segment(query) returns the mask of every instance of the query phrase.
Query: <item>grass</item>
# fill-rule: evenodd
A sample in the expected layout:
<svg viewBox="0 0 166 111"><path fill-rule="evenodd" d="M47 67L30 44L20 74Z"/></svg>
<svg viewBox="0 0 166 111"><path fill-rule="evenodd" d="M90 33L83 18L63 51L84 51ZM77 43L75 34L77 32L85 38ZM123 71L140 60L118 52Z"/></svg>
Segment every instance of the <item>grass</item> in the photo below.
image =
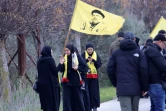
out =
<svg viewBox="0 0 166 111"><path fill-rule="evenodd" d="M4 102L1 98L0 103L0 111L41 111L40 108L40 104L38 94L36 94L35 90L34 92L31 86L26 86L28 87L24 88L20 85L17 89L16 91L16 88L12 90L11 101L9 102Z"/></svg>
<svg viewBox="0 0 166 111"><path fill-rule="evenodd" d="M101 103L104 102L111 100L115 97L116 97L116 89L112 87L103 87L105 88L100 88L100 101Z"/></svg>
<svg viewBox="0 0 166 111"><path fill-rule="evenodd" d="M41 111L40 108L40 104L38 94L36 94L33 90L31 86L27 86L26 88L22 88L22 87L17 88L17 90L13 90L12 92L12 96L11 101L10 103L3 102L3 100L0 100L0 111ZM115 92L115 88L111 87L106 87L104 88L100 88L100 94L101 102L105 102L110 100L114 98L116 96ZM62 100L61 103L60 111L62 111Z"/></svg>

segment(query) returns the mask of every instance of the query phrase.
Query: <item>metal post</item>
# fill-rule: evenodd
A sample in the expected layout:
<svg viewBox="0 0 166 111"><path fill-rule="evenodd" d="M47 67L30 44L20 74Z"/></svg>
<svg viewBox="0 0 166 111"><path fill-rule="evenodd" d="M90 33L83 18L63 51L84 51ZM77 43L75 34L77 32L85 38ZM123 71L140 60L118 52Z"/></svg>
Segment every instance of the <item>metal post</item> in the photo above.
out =
<svg viewBox="0 0 166 111"><path fill-rule="evenodd" d="M19 75L21 76L25 76L25 75L26 71L25 73L26 69L26 48L25 39L25 35L23 34L18 34L17 41L18 39L18 65Z"/></svg>

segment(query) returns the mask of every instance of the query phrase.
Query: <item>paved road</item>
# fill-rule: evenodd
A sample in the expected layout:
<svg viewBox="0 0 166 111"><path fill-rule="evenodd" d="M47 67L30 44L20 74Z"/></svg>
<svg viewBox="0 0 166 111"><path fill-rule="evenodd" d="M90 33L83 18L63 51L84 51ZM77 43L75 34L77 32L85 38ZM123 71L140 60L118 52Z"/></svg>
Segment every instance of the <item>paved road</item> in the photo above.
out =
<svg viewBox="0 0 166 111"><path fill-rule="evenodd" d="M120 108L119 100L118 102L116 98L115 100L114 100L107 102L101 104L100 108L98 108L98 111L121 111ZM139 107L139 111L150 111L150 100L148 99L141 99L140 102ZM166 111L165 109L164 111Z"/></svg>

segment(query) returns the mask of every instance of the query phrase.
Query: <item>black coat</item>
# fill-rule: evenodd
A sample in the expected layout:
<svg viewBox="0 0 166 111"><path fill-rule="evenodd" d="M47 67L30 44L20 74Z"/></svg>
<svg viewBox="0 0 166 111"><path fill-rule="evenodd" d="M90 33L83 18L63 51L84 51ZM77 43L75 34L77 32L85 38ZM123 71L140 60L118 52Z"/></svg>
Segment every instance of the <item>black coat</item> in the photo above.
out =
<svg viewBox="0 0 166 111"><path fill-rule="evenodd" d="M68 55L67 70L68 68L67 73L67 77L69 81L70 82L64 83L61 84L65 84L71 86L80 86L81 85L80 82L79 76L77 71L72 68L72 59L71 54L69 57ZM78 69L78 70L83 78L84 75L81 74L86 74L87 70L87 66L85 62L81 57L79 54L77 56L79 64ZM64 72L65 70L65 65L64 64L60 64L58 65L58 69L60 72ZM62 76L63 78L63 75Z"/></svg>
<svg viewBox="0 0 166 111"><path fill-rule="evenodd" d="M147 65L146 58L142 52L137 47L137 45L131 40L125 39L121 41L120 45L120 49L119 49L114 52L113 53L109 60L107 67L107 72L110 79L114 87L115 86L117 89L117 95L121 96L140 95L141 93L141 91L147 91L148 89L148 80Z"/></svg>
<svg viewBox="0 0 166 111"><path fill-rule="evenodd" d="M38 86L39 94L41 105L41 109L58 109L57 103L59 102L59 98L57 97L59 89L58 74L54 59L50 56L46 54L46 55L41 56L38 61L37 65L38 73L38 80L37 84Z"/></svg>
<svg viewBox="0 0 166 111"><path fill-rule="evenodd" d="M156 44L153 43L149 45L145 51L145 54L148 62L150 81L149 80L150 84L159 83L161 83L162 78L163 80L162 75L164 73L166 73L166 64L164 58L161 53L161 48Z"/></svg>

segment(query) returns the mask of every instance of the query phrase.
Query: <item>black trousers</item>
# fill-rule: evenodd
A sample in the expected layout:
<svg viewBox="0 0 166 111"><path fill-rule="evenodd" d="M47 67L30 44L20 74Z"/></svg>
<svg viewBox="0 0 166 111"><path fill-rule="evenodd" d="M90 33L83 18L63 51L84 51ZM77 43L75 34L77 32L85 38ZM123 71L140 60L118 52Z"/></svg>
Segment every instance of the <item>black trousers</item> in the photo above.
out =
<svg viewBox="0 0 166 111"><path fill-rule="evenodd" d="M54 102L55 100L55 110L53 111L59 111L60 103L61 98L60 91L60 87L56 88L55 88L54 92L55 96L54 100L55 98ZM52 111L50 108L48 111Z"/></svg>
<svg viewBox="0 0 166 111"><path fill-rule="evenodd" d="M53 109L49 108L45 109L42 110L45 111L59 111L60 103L60 97L61 99L60 92L60 87L56 88L54 88L54 95L55 95L54 99L55 103L54 102L55 107L54 105L55 108Z"/></svg>
<svg viewBox="0 0 166 111"><path fill-rule="evenodd" d="M42 111L56 111L53 109L45 109Z"/></svg>
<svg viewBox="0 0 166 111"><path fill-rule="evenodd" d="M39 96L41 105L41 109L45 111L49 110L48 111L54 110L52 111L59 111L60 101L60 87L49 87L46 85L41 85L37 86L39 87Z"/></svg>
<svg viewBox="0 0 166 111"><path fill-rule="evenodd" d="M100 101L99 88L99 84L98 79L87 79L89 92L90 100L90 107L91 109L95 108L100 107Z"/></svg>
<svg viewBox="0 0 166 111"><path fill-rule="evenodd" d="M85 90L82 90L83 94L83 98L85 107L85 111L91 111L90 105L90 101L89 92L87 81L85 84Z"/></svg>
<svg viewBox="0 0 166 111"><path fill-rule="evenodd" d="M85 108L83 99L83 95L80 87L78 86L72 86L62 85L63 89L63 111L85 111Z"/></svg>

